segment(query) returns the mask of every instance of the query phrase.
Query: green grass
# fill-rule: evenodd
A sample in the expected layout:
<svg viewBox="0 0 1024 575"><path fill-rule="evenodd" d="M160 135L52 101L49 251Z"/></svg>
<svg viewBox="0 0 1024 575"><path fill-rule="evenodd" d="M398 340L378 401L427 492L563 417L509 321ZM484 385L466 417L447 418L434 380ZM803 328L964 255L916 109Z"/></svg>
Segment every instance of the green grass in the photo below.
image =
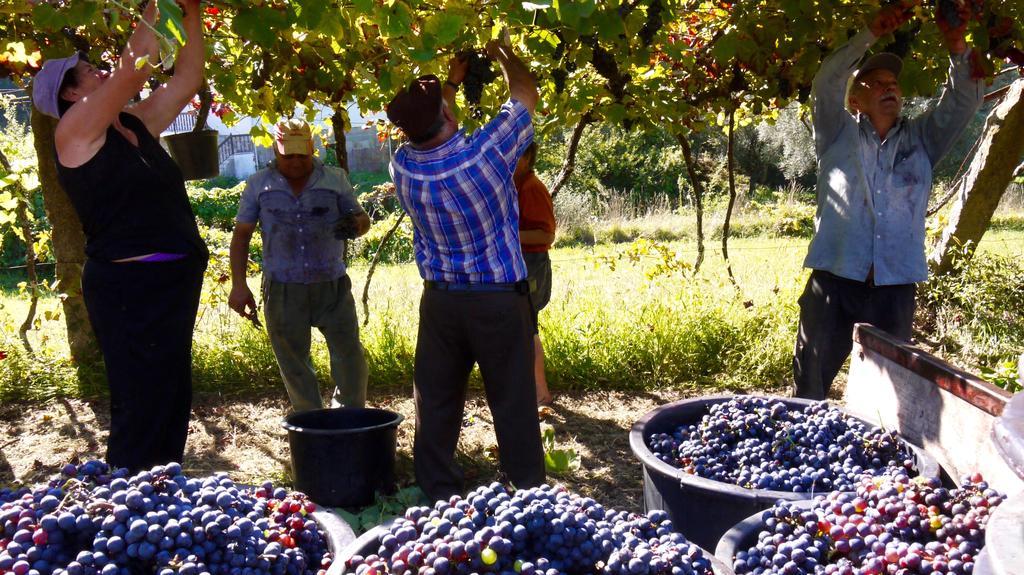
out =
<svg viewBox="0 0 1024 575"><path fill-rule="evenodd" d="M808 239L777 237L739 237L729 243L738 289L729 284L718 241L709 241L705 262L696 278L685 271L697 254L693 241L666 242L664 254L653 248L643 253L632 242L552 250L554 281L551 303L540 318L550 384L555 389L614 389L647 390L669 386L698 385L711 390L779 387L788 379L798 313L796 301L807 275L801 267ZM279 374L265 334L233 314L226 306L227 284L215 281L226 269L226 252L220 250L220 258L209 271L195 339L194 368L196 390L229 394L280 388ZM58 300L52 297L41 300L38 327L29 333L36 354L23 353L16 332L29 304L12 288L0 293L0 349L8 354L0 363L0 400L56 396L89 396L102 392L101 378L94 372L79 375L69 362ZM376 269L370 292L369 322L361 333L370 369L370 387L408 386L412 380L418 301L423 287L414 264L387 264ZM986 234L979 253L1021 258L1024 254L1024 231L1002 228ZM363 317L361 299L368 263L357 259L350 268L359 315ZM318 333L314 338L314 361L326 381L328 353ZM992 356L972 350L972 357L995 357L1007 352L998 348ZM997 348L998 341L977 344ZM253 277L252 288L259 286L259 277Z"/></svg>

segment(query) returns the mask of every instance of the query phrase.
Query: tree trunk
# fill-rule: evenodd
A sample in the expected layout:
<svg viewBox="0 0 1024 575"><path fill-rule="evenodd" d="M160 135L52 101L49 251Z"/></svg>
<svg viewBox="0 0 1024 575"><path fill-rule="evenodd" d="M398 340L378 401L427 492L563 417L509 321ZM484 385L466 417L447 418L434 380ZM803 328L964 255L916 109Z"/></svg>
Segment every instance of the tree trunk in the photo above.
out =
<svg viewBox="0 0 1024 575"><path fill-rule="evenodd" d="M1012 84L1003 101L989 114L977 152L961 184L960 191L940 240L933 249L929 262L934 274L946 274L953 270L954 254L969 242L967 254L969 258L989 226L992 217L1003 195L1008 188L1014 173L1024 154L1024 100L1024 79L1018 79Z"/></svg>
<svg viewBox="0 0 1024 575"><path fill-rule="evenodd" d="M687 170L692 190L694 204L696 212L697 244L698 254L694 266L694 275L698 272L703 261L705 248L704 243L703 220L703 201L704 191L698 174L696 165L693 159L691 146L685 136L677 133L676 138L682 149Z"/></svg>
<svg viewBox="0 0 1024 575"><path fill-rule="evenodd" d="M42 114L32 106L31 123L39 169L39 175L46 213L51 225L51 240L56 261L56 277L60 291L64 296L62 303L71 357L81 366L96 362L100 357L98 345L88 318L81 289L81 275L85 257L84 252L85 239L81 224L68 197L58 182L55 162L54 133L56 121Z"/></svg>
<svg viewBox="0 0 1024 575"><path fill-rule="evenodd" d="M593 122L593 118L592 113L588 111L580 119L574 129L570 139L565 159L559 173L550 189L550 194L553 200L568 181L575 167L575 162L579 144L582 135L587 125Z"/></svg>
<svg viewBox="0 0 1024 575"><path fill-rule="evenodd" d="M19 336L23 343L24 348L31 354L33 350L27 335L34 323L39 297L39 289L37 272L36 268L35 239L28 216L28 207L30 198L27 194L23 201L17 206L17 218L26 250L25 259L28 278L28 287L30 294L30 307L22 324L19 329Z"/></svg>
<svg viewBox="0 0 1024 575"><path fill-rule="evenodd" d="M347 152L346 143L347 108L340 107L335 109L331 119L332 128L334 133L335 141L334 148L339 166L347 173L349 172L349 160Z"/></svg>
<svg viewBox="0 0 1024 575"><path fill-rule="evenodd" d="M737 194L735 184L734 122L735 110L731 108L729 115L727 149L727 167L729 187L729 198L726 212L723 224L722 237L722 250L729 278L734 287L739 287L731 268L731 264L728 253L728 242L730 230L731 219L736 200Z"/></svg>
<svg viewBox="0 0 1024 575"><path fill-rule="evenodd" d="M338 108L335 108L331 118L331 124L335 139L334 148L339 167L345 171L346 175L350 172L349 165L349 161L346 144L347 140L346 136L348 120L347 110L343 104L338 104ZM348 240L343 240L343 260L346 266L349 264L350 258L349 250L353 243Z"/></svg>

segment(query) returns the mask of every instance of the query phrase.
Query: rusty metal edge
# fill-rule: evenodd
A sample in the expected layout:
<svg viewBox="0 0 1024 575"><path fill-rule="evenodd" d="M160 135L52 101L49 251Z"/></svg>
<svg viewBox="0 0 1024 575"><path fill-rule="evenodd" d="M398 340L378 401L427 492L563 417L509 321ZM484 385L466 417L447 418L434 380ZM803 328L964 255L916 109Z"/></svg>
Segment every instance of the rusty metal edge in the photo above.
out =
<svg viewBox="0 0 1024 575"><path fill-rule="evenodd" d="M1011 396L1009 392L956 367L937 357L894 338L887 333L869 324L857 323L854 328L854 340L866 349L873 351L930 381L941 388L987 413L996 417L1000 416Z"/></svg>

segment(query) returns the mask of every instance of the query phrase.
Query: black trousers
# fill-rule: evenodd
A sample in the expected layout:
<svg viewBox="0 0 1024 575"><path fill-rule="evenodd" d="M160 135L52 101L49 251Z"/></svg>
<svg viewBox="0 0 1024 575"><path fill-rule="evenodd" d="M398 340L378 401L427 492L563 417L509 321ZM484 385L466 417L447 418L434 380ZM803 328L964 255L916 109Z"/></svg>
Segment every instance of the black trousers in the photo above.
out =
<svg viewBox="0 0 1024 575"><path fill-rule="evenodd" d="M416 432L414 442L414 466L417 482L429 497L436 500L463 493L463 477L455 457L462 421L469 374L475 362L479 364L497 439L501 469L516 487L533 487L545 482L545 471L537 411L533 367L533 332L532 311L527 295L514 292L491 293L439 291L424 289L420 304L420 319L415 361Z"/></svg>
<svg viewBox="0 0 1024 575"><path fill-rule="evenodd" d="M796 397L820 400L826 397L835 378L852 349L853 327L855 323L869 323L903 340L910 340L915 309L915 284L879 286L840 277L824 271L814 269L799 300L800 310L800 321L793 362Z"/></svg>
<svg viewBox="0 0 1024 575"><path fill-rule="evenodd" d="M111 418L107 455L108 462L115 467L126 467L133 472L173 461L179 462L183 459L190 415L192 392L191 355L193 332L207 259L194 256L170 262L113 263L89 259L82 270L83 294L89 317L103 354L111 400Z"/></svg>

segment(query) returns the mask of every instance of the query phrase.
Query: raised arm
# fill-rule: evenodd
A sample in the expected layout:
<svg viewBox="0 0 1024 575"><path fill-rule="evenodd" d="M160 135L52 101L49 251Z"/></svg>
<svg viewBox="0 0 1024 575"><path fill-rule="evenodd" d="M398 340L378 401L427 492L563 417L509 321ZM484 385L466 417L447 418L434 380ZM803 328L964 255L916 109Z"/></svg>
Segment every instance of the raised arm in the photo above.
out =
<svg viewBox="0 0 1024 575"><path fill-rule="evenodd" d="M815 146L819 157L839 135L843 122L850 121L850 115L845 106L845 98L849 79L870 46L880 37L895 31L912 17L912 12L906 9L914 4L911 0L881 8L871 19L866 29L855 35L845 44L839 47L823 61L813 81L813 121Z"/></svg>
<svg viewBox="0 0 1024 575"><path fill-rule="evenodd" d="M443 97L450 110L454 113L455 107L455 97L458 88L464 80L468 69L468 57L464 56L455 56L449 62L449 72L446 80L442 87Z"/></svg>
<svg viewBox="0 0 1024 575"><path fill-rule="evenodd" d="M511 97L524 105L532 116L539 100L539 96L534 78L526 66L513 52L510 44L506 41L500 42L493 40L488 43L486 48L488 56L497 61L502 69L505 79L508 85Z"/></svg>
<svg viewBox="0 0 1024 575"><path fill-rule="evenodd" d="M156 89L150 96L137 105L128 110L142 120L151 134L156 137L166 129L198 91L203 82L205 53L202 31L200 0L183 0L184 17L183 22L187 38L185 45L180 48L175 63L173 76L164 84Z"/></svg>
<svg viewBox="0 0 1024 575"><path fill-rule="evenodd" d="M80 70L96 75L95 78L80 79L80 83L100 82L96 88L80 97L73 96L74 103L62 117L58 123L55 135L55 144L60 164L69 167L80 166L93 157L105 141L107 130L127 104L142 88L150 75L148 66L136 67L136 59L148 56L150 62L155 62L158 57L158 42L149 26L140 24L130 38L119 60L117 67L105 80L87 63L79 62ZM150 2L142 16L145 21L151 24L155 21L157 2ZM68 98L62 93L61 98Z"/></svg>
<svg viewBox="0 0 1024 575"><path fill-rule="evenodd" d="M956 140L956 136L964 129L971 120L983 101L983 85L981 80L972 77L971 70L970 51L964 37L965 30L970 16L967 6L958 6L957 18L948 18L939 10L936 15L936 22L941 32L951 60L948 79L938 103L935 108L920 116L915 122L920 128L925 148L933 165L937 164ZM961 23L955 27L950 25L950 20Z"/></svg>

